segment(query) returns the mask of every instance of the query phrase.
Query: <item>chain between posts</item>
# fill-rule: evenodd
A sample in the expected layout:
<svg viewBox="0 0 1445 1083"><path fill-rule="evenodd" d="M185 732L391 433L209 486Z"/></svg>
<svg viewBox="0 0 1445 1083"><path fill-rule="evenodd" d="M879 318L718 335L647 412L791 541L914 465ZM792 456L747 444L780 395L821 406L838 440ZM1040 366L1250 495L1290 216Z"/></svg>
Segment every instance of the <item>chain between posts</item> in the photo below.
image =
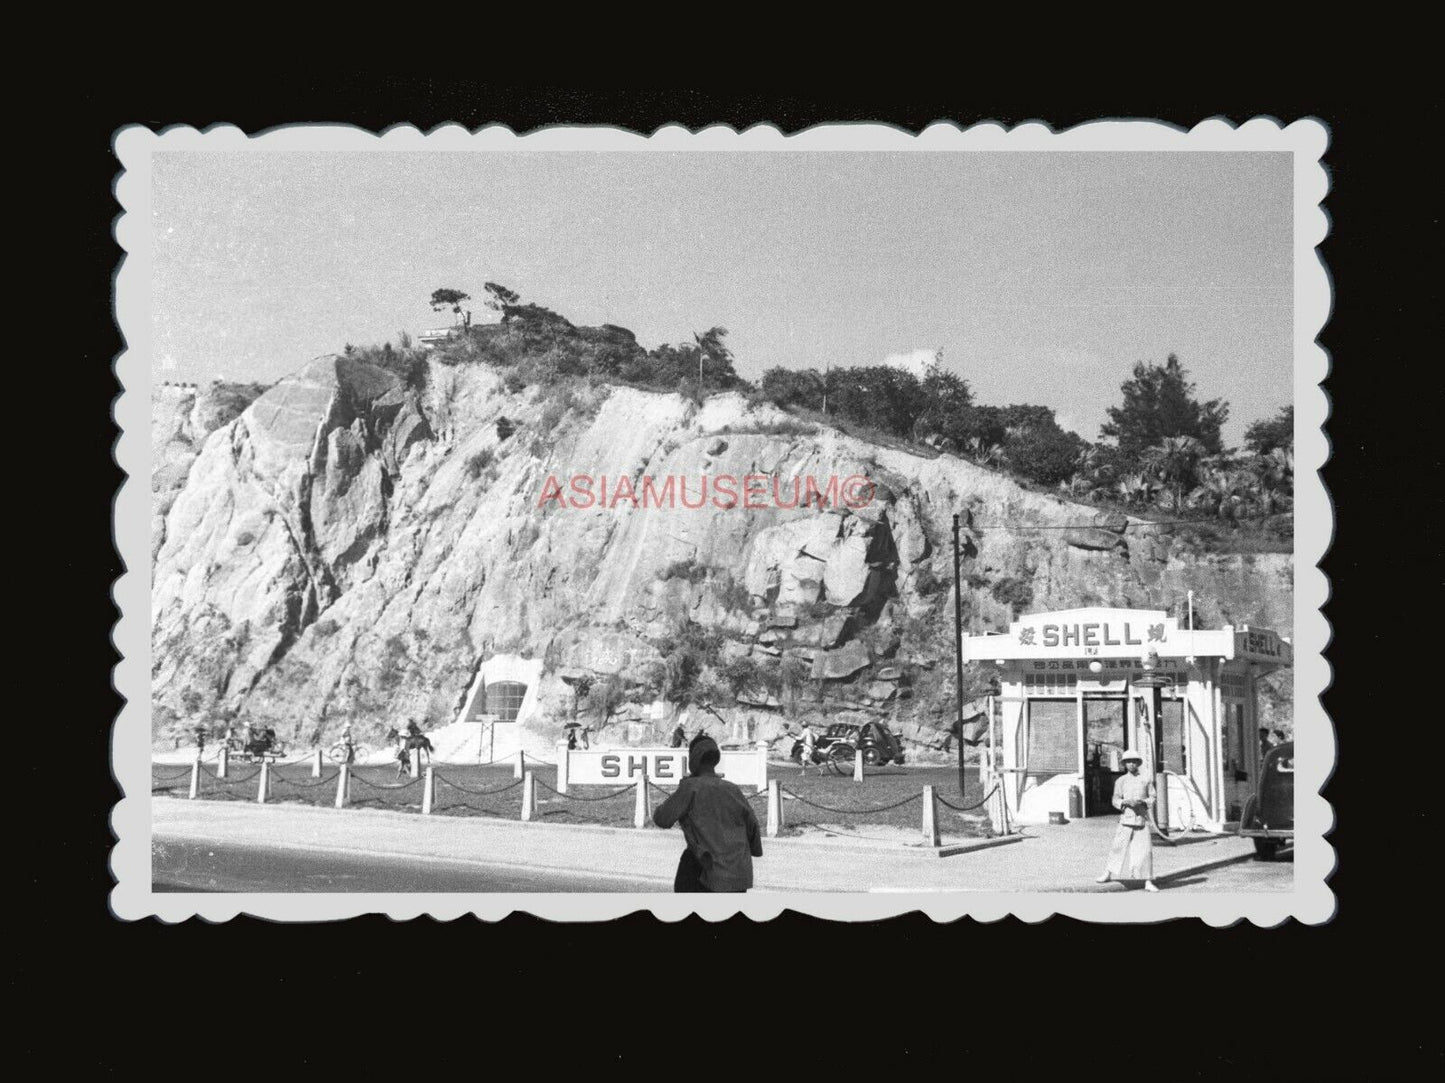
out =
<svg viewBox="0 0 1445 1083"><path fill-rule="evenodd" d="M374 783L352 772L349 778L350 783L359 783L372 789L379 790L403 790L419 784L424 780L420 778L415 778L405 783L394 784Z"/></svg>
<svg viewBox="0 0 1445 1083"><path fill-rule="evenodd" d="M534 776L534 781L537 786L550 792L564 799L582 802L596 802L609 800L633 791L637 783L627 786L607 795L591 797L585 797L572 794L564 794Z"/></svg>
<svg viewBox="0 0 1445 1083"><path fill-rule="evenodd" d="M233 777L229 775L223 778L213 774L205 775L209 780L225 786L244 784L258 777L262 768L257 768L249 774L242 777Z"/></svg>
<svg viewBox="0 0 1445 1083"><path fill-rule="evenodd" d="M523 785L523 780L516 780L507 785L494 789L476 789L463 786L447 778L439 772L434 772L435 779L461 792L478 796L486 796L504 793Z"/></svg>
<svg viewBox="0 0 1445 1083"><path fill-rule="evenodd" d="M304 788L315 788L333 783L339 775L339 770L314 782L307 782L288 778L275 774L271 775L269 781L271 785L282 784Z"/></svg>
<svg viewBox="0 0 1445 1083"><path fill-rule="evenodd" d="M153 778L153 784L158 781L167 781L176 780L190 775L192 770L191 766L187 766L175 774L167 775L156 777L154 764L152 768Z"/></svg>
<svg viewBox="0 0 1445 1083"><path fill-rule="evenodd" d="M914 801L922 799L922 793L915 794L891 804L880 806L853 809L837 808L823 805L812 801L796 793L785 787L780 787L781 792L804 804L822 811L838 814L858 815L872 813L890 811L904 806Z"/></svg>
<svg viewBox="0 0 1445 1083"><path fill-rule="evenodd" d="M980 801L972 805L964 806L955 805L939 795L935 794L936 799L943 805L957 812L964 812L976 810L986 804L998 791L998 787L996 784Z"/></svg>

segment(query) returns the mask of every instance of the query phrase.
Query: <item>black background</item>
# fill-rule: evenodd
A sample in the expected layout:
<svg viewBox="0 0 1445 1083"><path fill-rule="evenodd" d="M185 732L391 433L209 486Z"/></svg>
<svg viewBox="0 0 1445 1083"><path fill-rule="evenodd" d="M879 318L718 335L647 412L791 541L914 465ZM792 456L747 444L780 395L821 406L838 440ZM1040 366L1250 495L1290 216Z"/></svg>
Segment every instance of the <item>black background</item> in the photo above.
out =
<svg viewBox="0 0 1445 1083"><path fill-rule="evenodd" d="M1076 87L1023 100L951 93L914 78L903 92L723 93L657 88L616 91L494 86L337 75L270 81L260 72L250 81L135 82L81 77L68 133L53 142L46 173L77 236L86 296L69 311L80 332L63 353L68 392L64 505L73 525L55 541L67 584L66 626L68 737L84 797L53 809L45 845L15 847L13 869L35 905L12 983L49 1013L85 1018L87 1040L56 1044L31 1030L24 1052L73 1058L81 1070L131 1063L163 1078L228 1064L227 1072L316 1071L392 1053L428 1075L439 1060L459 1056L487 1075L513 1056L527 1073L577 1075L594 1055L648 1079L707 1065L748 1073L779 1064L768 1048L802 1058L805 1071L853 1074L863 1053L881 1055L893 1073L918 1071L925 1056L952 1074L1122 1071L1161 1078L1323 1078L1358 1060L1374 1073L1438 1063L1439 1039L1423 1010L1435 987L1423 942L1437 855L1419 836L1433 793L1409 782L1424 746L1402 748L1395 688L1409 670L1436 683L1437 657L1413 654L1409 613L1423 610L1439 582L1438 423L1410 411L1438 406L1438 368L1429 351L1405 344L1420 282L1436 297L1437 206L1412 202L1401 180L1418 169L1402 117L1387 125L1375 108L1331 92L1294 102L1283 96L1090 97ZM1329 379L1333 457L1325 472L1339 521L1330 555L1333 686L1324 701L1336 724L1341 762L1325 793L1337 809L1337 916L1326 926L1212 929L1194 920L1117 928L1070 921L935 924L919 915L868 925L828 924L790 916L773 922L661 925L645 914L594 926L551 925L520 914L499 926L370 918L324 925L121 922L108 913L108 808L119 796L108 768L108 724L121 705L110 684L111 583L121 569L110 538L111 499L122 478L112 456L113 357L121 345L111 314L114 131L124 124L233 123L252 133L290 121L343 121L366 127L502 120L519 133L540 125L606 123L648 131L661 125L770 122L787 131L832 120L882 120L912 130L938 119L1045 120L1056 130L1096 117L1155 117L1187 128L1212 115L1240 121L1262 113L1287 121L1315 115L1330 127L1330 234L1321 249L1338 295L1321 341L1339 362ZM86 959L85 981L62 961Z"/></svg>

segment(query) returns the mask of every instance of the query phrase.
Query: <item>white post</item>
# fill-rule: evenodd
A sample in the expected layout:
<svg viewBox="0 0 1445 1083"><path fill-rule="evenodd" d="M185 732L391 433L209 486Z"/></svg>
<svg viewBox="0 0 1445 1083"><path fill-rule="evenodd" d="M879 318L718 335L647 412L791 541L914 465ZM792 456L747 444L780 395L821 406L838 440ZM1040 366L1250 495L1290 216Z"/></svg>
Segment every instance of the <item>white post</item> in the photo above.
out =
<svg viewBox="0 0 1445 1083"><path fill-rule="evenodd" d="M525 777L525 752L519 749L514 767L514 779L521 779Z"/></svg>
<svg viewBox="0 0 1445 1083"><path fill-rule="evenodd" d="M557 793L565 795L568 791L568 757L569 751L565 740L557 743Z"/></svg>
<svg viewBox="0 0 1445 1083"><path fill-rule="evenodd" d="M339 809L345 807L348 795L350 766L344 763L339 767L337 791L335 801L335 807Z"/></svg>
<svg viewBox="0 0 1445 1083"><path fill-rule="evenodd" d="M192 800L197 799L199 792L201 765L201 761L199 755L192 765L188 797Z"/></svg>
<svg viewBox="0 0 1445 1083"><path fill-rule="evenodd" d="M263 760L261 766L259 777L257 799L257 803L265 803L268 797L269 779L269 761Z"/></svg>
<svg viewBox="0 0 1445 1083"><path fill-rule="evenodd" d="M225 779L228 774L229 746L222 744L218 751L218 756L217 779Z"/></svg>
<svg viewBox="0 0 1445 1083"><path fill-rule="evenodd" d="M414 779L422 776L422 748L413 748L410 753L410 767L411 775Z"/></svg>
<svg viewBox="0 0 1445 1083"><path fill-rule="evenodd" d="M863 767L864 755L862 747L855 749L855 753L853 771L853 781L860 784L864 779Z"/></svg>
<svg viewBox="0 0 1445 1083"><path fill-rule="evenodd" d="M940 835L938 823L935 793L933 785L925 784L923 788L922 834L925 845L936 847L940 846Z"/></svg>
<svg viewBox="0 0 1445 1083"><path fill-rule="evenodd" d="M530 822L535 816L535 781L533 773L529 771L523 775L523 787L521 811L521 821Z"/></svg>
<svg viewBox="0 0 1445 1083"><path fill-rule="evenodd" d="M425 777L421 809L421 815L431 815L434 801L434 766L428 765L425 770Z"/></svg>
<svg viewBox="0 0 1445 1083"><path fill-rule="evenodd" d="M767 758L768 746L766 742L760 740L756 742L756 749L758 772L755 793L763 793L767 787Z"/></svg>
<svg viewBox="0 0 1445 1083"><path fill-rule="evenodd" d="M316 778L322 777L323 771L323 753L321 747L316 747L314 754L311 777Z"/></svg>
<svg viewBox="0 0 1445 1083"><path fill-rule="evenodd" d="M766 834L770 837L777 837L782 826L783 822L779 781L775 779L768 782L768 801Z"/></svg>
<svg viewBox="0 0 1445 1083"><path fill-rule="evenodd" d="M634 824L635 828L641 829L646 827L650 818L649 783L646 768L646 761L644 760L644 767L642 775L637 785L637 791L634 818Z"/></svg>

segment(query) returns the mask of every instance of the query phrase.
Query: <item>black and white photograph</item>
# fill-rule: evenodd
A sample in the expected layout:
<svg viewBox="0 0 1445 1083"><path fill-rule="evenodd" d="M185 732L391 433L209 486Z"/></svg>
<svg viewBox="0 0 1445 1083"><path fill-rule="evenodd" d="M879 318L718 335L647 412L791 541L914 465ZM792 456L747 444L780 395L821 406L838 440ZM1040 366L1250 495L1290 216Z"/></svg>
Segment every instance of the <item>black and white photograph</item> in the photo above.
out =
<svg viewBox="0 0 1445 1083"><path fill-rule="evenodd" d="M1331 915L1329 806L1319 792L1335 759L1335 733L1317 698L1326 685L1323 556L1333 517L1322 483L1327 276L1314 250L1326 233L1323 125L1256 120L1179 129L1137 120L1048 128L823 126L805 132L441 129L128 129L118 134L120 439L118 688L127 699L115 731L117 914L300 918L527 913L569 921L623 914L878 917L920 909L937 917L1323 922Z"/></svg>

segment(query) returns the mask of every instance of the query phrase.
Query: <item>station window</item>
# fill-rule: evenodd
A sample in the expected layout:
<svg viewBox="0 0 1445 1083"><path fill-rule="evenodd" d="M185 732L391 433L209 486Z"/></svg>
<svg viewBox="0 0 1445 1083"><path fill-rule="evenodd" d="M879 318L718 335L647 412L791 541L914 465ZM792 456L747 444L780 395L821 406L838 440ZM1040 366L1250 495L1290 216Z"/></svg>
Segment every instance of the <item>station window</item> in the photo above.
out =
<svg viewBox="0 0 1445 1083"><path fill-rule="evenodd" d="M1078 728L1078 708L1074 700L1029 700L1028 707L1026 763L1030 774L1053 774L1079 771Z"/></svg>
<svg viewBox="0 0 1445 1083"><path fill-rule="evenodd" d="M1224 750L1224 770L1229 771L1242 771L1247 770L1244 757L1245 739L1244 714L1244 705L1240 703L1225 703Z"/></svg>
<svg viewBox="0 0 1445 1083"><path fill-rule="evenodd" d="M499 722L511 723L516 721L519 711L528 687L522 682L500 681L487 685L484 690L485 713L495 715Z"/></svg>
<svg viewBox="0 0 1445 1083"><path fill-rule="evenodd" d="M1077 687L1078 678L1074 673L1045 671L1025 673L1025 691L1030 694L1057 695L1073 695Z"/></svg>

